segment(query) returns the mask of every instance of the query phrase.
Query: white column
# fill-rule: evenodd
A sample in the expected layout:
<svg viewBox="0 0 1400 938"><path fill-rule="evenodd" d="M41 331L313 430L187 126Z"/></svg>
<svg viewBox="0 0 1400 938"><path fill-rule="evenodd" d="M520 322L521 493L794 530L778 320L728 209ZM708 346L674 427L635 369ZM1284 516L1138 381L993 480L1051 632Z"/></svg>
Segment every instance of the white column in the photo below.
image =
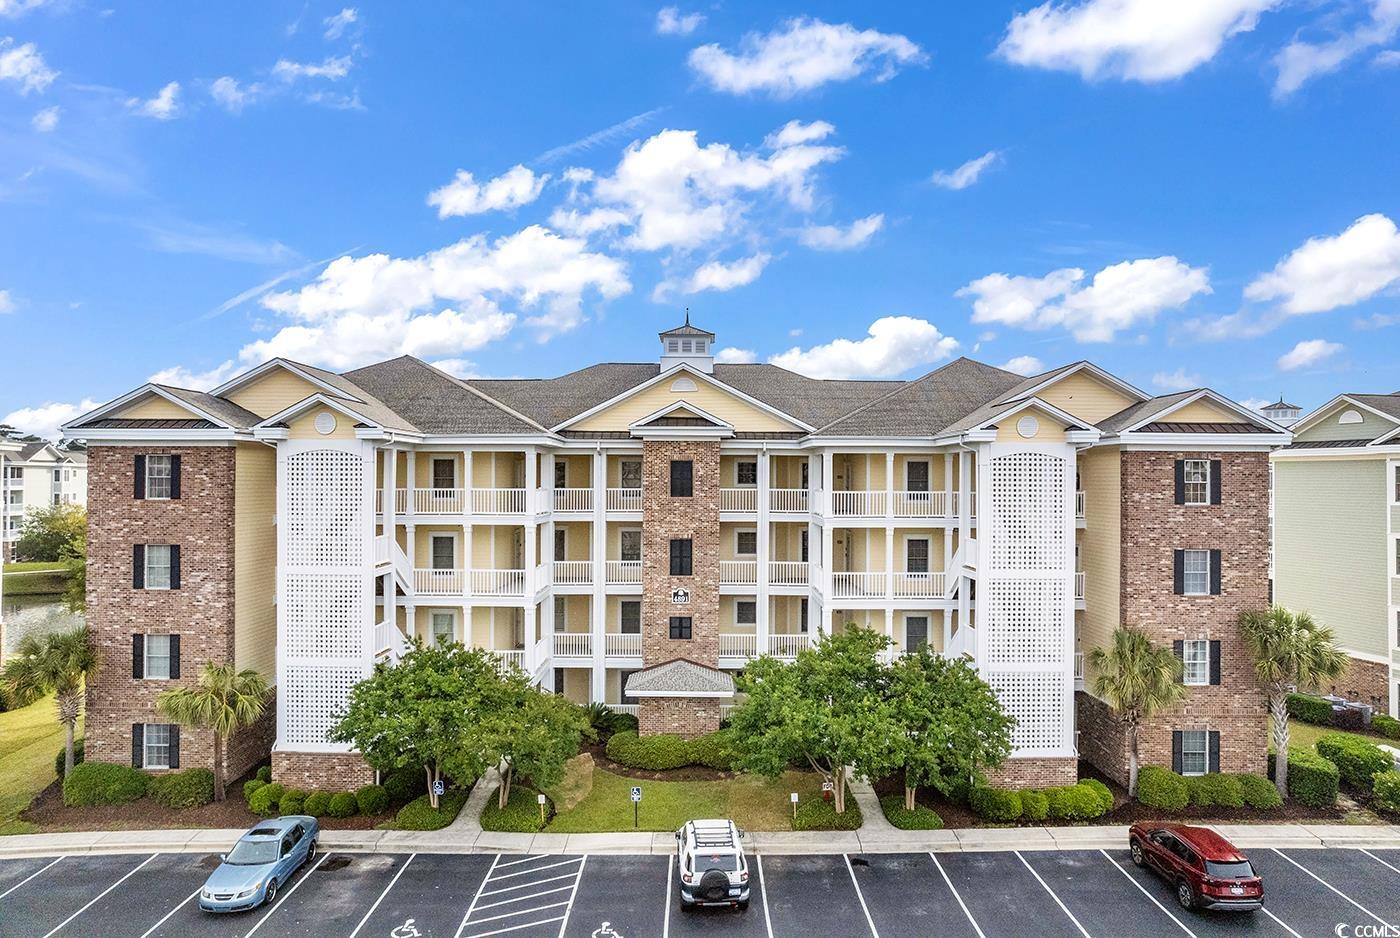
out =
<svg viewBox="0 0 1400 938"><path fill-rule="evenodd" d="M551 451L544 454L543 465L544 478L542 484L544 505L543 503L542 510L553 513L555 503L554 495L555 485L556 463L556 454ZM552 544L548 550L552 551Z"/></svg>
<svg viewBox="0 0 1400 938"><path fill-rule="evenodd" d="M762 655L767 649L769 629L769 596L771 548L770 516L771 466L769 452L765 449L760 450L757 459L757 519L756 552L757 563L756 580L756 623L755 627L757 652Z"/></svg>
<svg viewBox="0 0 1400 938"><path fill-rule="evenodd" d="M473 453L469 449L463 451L463 504L464 512L470 515L473 511L473 497L472 493L473 483Z"/></svg>
<svg viewBox="0 0 1400 938"><path fill-rule="evenodd" d="M416 569L416 524L412 522L405 523L406 536L405 543L405 553L410 569Z"/></svg>
<svg viewBox="0 0 1400 938"><path fill-rule="evenodd" d="M953 486L953 455L951 451L945 451L943 455L944 479L945 514L952 514Z"/></svg>
<svg viewBox="0 0 1400 938"><path fill-rule="evenodd" d="M405 606L405 635L410 638L416 637L416 606L408 602Z"/></svg>
<svg viewBox="0 0 1400 938"><path fill-rule="evenodd" d="M395 498L397 474L397 454L394 449L385 447L382 451L385 462L384 474L385 494L384 498L383 531L390 543L390 565L383 584L383 604L384 620L390 623L391 627L396 627L396 611L397 589L394 571L392 545L396 541L397 523Z"/></svg>
<svg viewBox="0 0 1400 938"><path fill-rule="evenodd" d="M887 606L883 611L884 629L885 635L892 641L894 640L893 627L893 611ZM897 646L893 646L890 650L893 653L898 651Z"/></svg>
<svg viewBox="0 0 1400 938"><path fill-rule="evenodd" d="M405 509L406 513L412 515L416 512L415 499L416 477L416 450L408 450L406 454L406 478L405 482L406 494L406 504ZM431 467L431 460L428 465Z"/></svg>
<svg viewBox="0 0 1400 938"><path fill-rule="evenodd" d="M824 604L832 600L834 583L834 571L835 561L833 547L834 522L832 512L834 486L835 482L833 453L829 448L821 452L821 474L824 504L820 554L822 567L822 581L821 588ZM825 632L827 618L823 617L818 627L819 632Z"/></svg>
<svg viewBox="0 0 1400 938"><path fill-rule="evenodd" d="M538 528L536 508L539 495L537 490L538 476L538 457L535 447L527 447L525 453L525 466L526 516L523 533L524 549L524 567L525 593L527 606L533 604L536 587L538 560Z"/></svg>
<svg viewBox="0 0 1400 938"><path fill-rule="evenodd" d="M607 477L607 454L601 447L596 449L592 459L593 509L593 523L590 537L593 572L592 597L590 615L590 629L592 637L592 658L591 697L594 702L604 702L606 694L605 636L607 628L606 611L605 572L607 553L606 497ZM649 626L643 623L644 630Z"/></svg>

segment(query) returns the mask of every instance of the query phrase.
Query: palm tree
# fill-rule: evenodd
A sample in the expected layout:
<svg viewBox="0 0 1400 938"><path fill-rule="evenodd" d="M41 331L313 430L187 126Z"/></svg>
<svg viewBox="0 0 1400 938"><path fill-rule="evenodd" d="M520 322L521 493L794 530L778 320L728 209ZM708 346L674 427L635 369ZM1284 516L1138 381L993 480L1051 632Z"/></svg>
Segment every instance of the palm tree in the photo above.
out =
<svg viewBox="0 0 1400 938"><path fill-rule="evenodd" d="M100 658L90 639L85 627L66 632L50 634L46 636L28 635L21 640L13 657L4 666L3 679L14 707L24 707L51 693L55 696L59 719L66 729L65 755L65 773L72 771L74 764L74 745L76 724L83 704L85 685L96 673L100 664Z"/></svg>
<svg viewBox="0 0 1400 938"><path fill-rule="evenodd" d="M185 687L163 692L157 700L157 710L176 723L213 730L214 739L215 801L225 800L224 743L238 729L252 725L262 716L269 691L268 683L258 672L251 670L236 671L231 664L221 665L207 661L195 687Z"/></svg>
<svg viewBox="0 0 1400 938"><path fill-rule="evenodd" d="M1129 743L1129 769L1128 792L1130 798L1136 794L1139 763L1138 731L1141 724L1159 712L1175 705L1184 698L1186 691L1181 681L1182 663L1170 649L1156 647L1144 632L1123 626L1113 633L1110 648L1093 648L1087 661L1094 674L1093 693L1106 702L1127 728Z"/></svg>
<svg viewBox="0 0 1400 938"><path fill-rule="evenodd" d="M1278 604L1267 609L1244 612L1239 616L1239 629L1255 662L1256 674L1267 696L1276 758L1275 783L1281 797L1287 797L1288 748L1289 740L1287 696L1293 687L1315 687L1339 677L1348 667L1347 657L1337 648L1332 630L1320 626L1306 613L1295 614Z"/></svg>

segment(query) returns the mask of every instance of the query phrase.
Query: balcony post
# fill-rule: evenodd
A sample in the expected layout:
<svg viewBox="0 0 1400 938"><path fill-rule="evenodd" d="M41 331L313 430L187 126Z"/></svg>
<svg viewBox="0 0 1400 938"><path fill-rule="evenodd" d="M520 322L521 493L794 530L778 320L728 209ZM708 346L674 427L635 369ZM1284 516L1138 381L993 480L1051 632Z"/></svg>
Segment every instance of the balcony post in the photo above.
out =
<svg viewBox="0 0 1400 938"><path fill-rule="evenodd" d="M416 483L416 450L409 449L406 454L406 477L405 481L406 495L405 513L411 516L416 513L416 499L415 495ZM431 460L428 465L431 469Z"/></svg>
<svg viewBox="0 0 1400 938"><path fill-rule="evenodd" d="M408 638L412 638L416 636L416 606L411 603L405 603L405 634Z"/></svg>
<svg viewBox="0 0 1400 938"><path fill-rule="evenodd" d="M524 483L525 493L525 516L523 536L524 578L524 589L527 608L533 606L536 587L539 547L538 538L539 531L534 505L538 497L537 487L538 481L538 455L535 447L526 447Z"/></svg>
<svg viewBox="0 0 1400 938"><path fill-rule="evenodd" d="M541 483L543 494L544 503L540 510L552 513L555 507L555 494L556 454L551 451L544 455L543 464L544 478ZM552 559L552 545L549 550Z"/></svg>
<svg viewBox="0 0 1400 938"><path fill-rule="evenodd" d="M757 511L756 558L757 562L756 579L756 620L755 629L756 647L760 650L766 648L769 625L769 595L771 550L770 521L771 465L770 454L765 447L759 450L757 466Z"/></svg>
<svg viewBox="0 0 1400 938"><path fill-rule="evenodd" d="M463 506L465 514L470 515L474 512L473 495L472 491L473 485L473 452L469 449L463 449L463 476L462 485L464 502Z"/></svg>
<svg viewBox="0 0 1400 938"><path fill-rule="evenodd" d="M592 597L589 614L589 623L591 635L592 669L591 683L593 700L605 701L606 689L606 663L605 654L606 632L606 576L607 542L606 502L607 488L607 453L599 446L593 454L591 477L593 489L593 522L590 533L590 541L592 560Z"/></svg>
<svg viewBox="0 0 1400 938"><path fill-rule="evenodd" d="M948 517L954 515L953 507L957 500L953 486L953 451L945 451L943 455L944 477L944 495L945 501L943 517Z"/></svg>
<svg viewBox="0 0 1400 938"><path fill-rule="evenodd" d="M821 482L823 494L823 517L828 518L832 517L834 481L834 454L829 448L821 453ZM829 556L824 553L823 557Z"/></svg>

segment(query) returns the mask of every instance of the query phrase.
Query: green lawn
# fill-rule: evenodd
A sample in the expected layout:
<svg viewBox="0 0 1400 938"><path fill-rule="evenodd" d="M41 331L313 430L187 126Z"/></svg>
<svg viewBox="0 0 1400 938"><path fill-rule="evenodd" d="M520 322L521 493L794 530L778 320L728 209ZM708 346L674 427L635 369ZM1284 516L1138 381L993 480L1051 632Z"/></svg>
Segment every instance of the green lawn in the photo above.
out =
<svg viewBox="0 0 1400 938"><path fill-rule="evenodd" d="M31 562L8 562L3 564L3 573L17 573L43 571L50 571L61 572L67 569L62 562L29 561Z"/></svg>
<svg viewBox="0 0 1400 938"><path fill-rule="evenodd" d="M1374 745L1389 745L1400 748L1400 741L1388 739L1376 734L1365 734L1345 731L1330 727L1325 727L1290 719L1289 724L1289 747L1300 747L1314 749L1318 739L1326 733L1339 733L1356 738ZM1272 732L1270 732L1270 748L1272 752Z"/></svg>
<svg viewBox="0 0 1400 938"><path fill-rule="evenodd" d="M64 746L65 733L57 718L53 698L44 698L28 707L0 714L0 835L32 832L34 826L17 819L19 813L26 808L37 794L55 780L54 767L55 754Z"/></svg>
<svg viewBox="0 0 1400 938"><path fill-rule="evenodd" d="M742 828L754 830L791 830L790 792L797 791L801 799L820 798L820 777L814 773L790 771L775 781L745 774L724 781L680 782L660 782L622 777L591 766L591 759L570 764L570 775L557 792L549 792L561 809L545 831L571 833L633 830L633 808L629 795L631 786L638 785L643 789L638 830L668 832L679 828L685 821L698 818L731 818Z"/></svg>

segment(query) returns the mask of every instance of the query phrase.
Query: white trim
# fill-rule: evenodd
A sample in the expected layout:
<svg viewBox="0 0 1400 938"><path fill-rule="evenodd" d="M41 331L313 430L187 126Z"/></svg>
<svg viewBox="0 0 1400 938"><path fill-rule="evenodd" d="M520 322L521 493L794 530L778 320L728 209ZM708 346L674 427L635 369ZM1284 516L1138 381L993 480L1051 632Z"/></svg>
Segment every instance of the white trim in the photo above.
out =
<svg viewBox="0 0 1400 938"><path fill-rule="evenodd" d="M742 558L757 557L758 553L758 531L756 527L746 527L735 528L734 532L735 558ZM739 550L739 540L740 534L751 533L755 536L755 551L752 553L744 553Z"/></svg>
<svg viewBox="0 0 1400 938"><path fill-rule="evenodd" d="M1290 429L1295 436L1301 431L1319 421L1327 412L1331 408L1340 402L1345 401L1354 406L1362 408L1391 423L1400 426L1400 419L1386 413L1357 400L1349 394L1342 393L1338 395L1326 403L1305 415L1292 425Z"/></svg>
<svg viewBox="0 0 1400 938"><path fill-rule="evenodd" d="M687 698L710 699L731 699L735 696L733 691L663 691L641 692L632 691L627 693L627 696L638 698ZM632 673L641 673L640 669Z"/></svg>
<svg viewBox="0 0 1400 938"><path fill-rule="evenodd" d="M434 616L448 613L452 618L452 630L448 641L462 641L466 636L463 626L463 607L443 606L432 606L427 609L428 616L426 638L433 643L437 643L434 633Z"/></svg>
<svg viewBox="0 0 1400 938"><path fill-rule="evenodd" d="M1285 435L1290 435L1290 431L1233 401L1207 388L1196 391L1177 402L1153 413L1118 432L1119 436L1135 432L1147 424L1157 422L1169 422L1165 418L1191 404L1203 399L1207 399L1245 418L1245 422L1271 429Z"/></svg>
<svg viewBox="0 0 1400 938"><path fill-rule="evenodd" d="M371 426L382 430L387 429L380 422L367 417L353 409L342 399L332 398L320 392L293 404L262 420L252 428L256 432L266 430L281 430L275 424L284 422L317 405L323 405Z"/></svg>
<svg viewBox="0 0 1400 938"><path fill-rule="evenodd" d="M1149 400L1151 396L1090 362L1083 360L1052 376L1040 383L1019 393L1015 398L1004 397L995 399L996 403L1008 403L1026 396L1032 396L1070 376L1086 370L1102 381L1132 396L1136 396L1140 402Z"/></svg>
<svg viewBox="0 0 1400 938"><path fill-rule="evenodd" d="M286 359L275 357L250 370L238 375L207 393L222 397L228 392L250 383L275 367L281 367L317 387L338 397L366 404L364 399L356 396L306 371L300 366Z"/></svg>
<svg viewBox="0 0 1400 938"><path fill-rule="evenodd" d="M202 419L207 420L229 430L235 429L231 424L173 395L157 384L147 383L61 426L60 429L66 437L70 430L82 430L81 423L94 420L122 407L147 393L154 394ZM117 429L115 428L97 428L101 429ZM165 434L170 430L163 430Z"/></svg>
<svg viewBox="0 0 1400 938"><path fill-rule="evenodd" d="M1183 665L1183 685L1189 687L1210 686L1210 671L1211 667L1210 640L1202 638L1183 639L1182 661ZM1188 648L1193 645L1203 645L1205 649L1205 671L1204 680L1194 681L1187 679Z"/></svg>
<svg viewBox="0 0 1400 938"><path fill-rule="evenodd" d="M635 421L629 425L629 430L650 429L647 425L652 421L668 416L678 410L685 410L697 417L711 422L719 428L735 429L733 424L711 414L703 409L683 400L671 403L654 412Z"/></svg>
<svg viewBox="0 0 1400 938"><path fill-rule="evenodd" d="M1100 437L1100 431L1084 420L1036 397L1029 397L1009 405L975 426L963 431L956 431L936 438L955 438L962 434L971 435L980 432L998 432L992 426L1029 408L1037 408L1066 424L1066 432L1077 432L1086 437L1080 442L1094 442Z"/></svg>
<svg viewBox="0 0 1400 938"><path fill-rule="evenodd" d="M463 558L463 567L456 567L460 553L460 531L439 531L435 530L427 532L428 542L428 556L426 560L429 565L427 569L458 569L471 570L469 558ZM437 568L433 566L434 541L440 538L447 538L453 541L453 560L454 566L449 568ZM493 551L495 546L495 540L493 536L492 541Z"/></svg>
<svg viewBox="0 0 1400 938"><path fill-rule="evenodd" d="M909 547L912 542L921 541L927 545L927 553L926 557L927 569L920 572L929 573L933 572L932 538L927 535L904 535L904 570L895 572L908 573L909 553Z"/></svg>

